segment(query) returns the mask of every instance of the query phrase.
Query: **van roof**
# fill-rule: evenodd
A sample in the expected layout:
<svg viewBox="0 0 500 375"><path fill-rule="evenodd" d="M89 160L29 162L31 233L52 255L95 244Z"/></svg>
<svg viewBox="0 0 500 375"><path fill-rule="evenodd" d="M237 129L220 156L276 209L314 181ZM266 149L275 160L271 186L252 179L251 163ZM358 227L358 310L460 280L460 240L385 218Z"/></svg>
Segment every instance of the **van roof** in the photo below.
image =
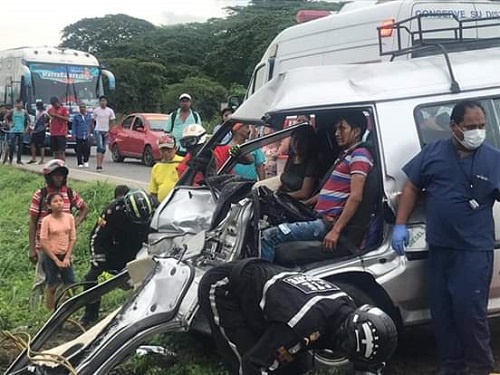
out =
<svg viewBox="0 0 500 375"><path fill-rule="evenodd" d="M365 64L353 64L303 67L283 72L264 85L239 107L232 117L242 119L259 119L267 113L311 107L381 101L445 93L449 95L451 83L450 75L443 54L415 59ZM462 91L492 87L500 87L500 77L498 73L498 63L500 59L500 47L475 51L453 53L449 55L455 77Z"/></svg>

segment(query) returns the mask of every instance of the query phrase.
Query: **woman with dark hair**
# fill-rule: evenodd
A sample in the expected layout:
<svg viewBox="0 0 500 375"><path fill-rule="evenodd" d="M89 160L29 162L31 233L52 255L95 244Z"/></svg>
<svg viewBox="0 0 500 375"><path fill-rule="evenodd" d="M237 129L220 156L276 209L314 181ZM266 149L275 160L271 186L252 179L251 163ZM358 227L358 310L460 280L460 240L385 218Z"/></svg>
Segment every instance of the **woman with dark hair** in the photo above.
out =
<svg viewBox="0 0 500 375"><path fill-rule="evenodd" d="M317 141L317 137L315 129L310 126L297 129L291 133L291 147L293 152L288 159L283 172L280 177L281 183L280 190L286 193L297 200L305 200L310 198L313 194L318 182L318 167L317 156L315 148Z"/></svg>

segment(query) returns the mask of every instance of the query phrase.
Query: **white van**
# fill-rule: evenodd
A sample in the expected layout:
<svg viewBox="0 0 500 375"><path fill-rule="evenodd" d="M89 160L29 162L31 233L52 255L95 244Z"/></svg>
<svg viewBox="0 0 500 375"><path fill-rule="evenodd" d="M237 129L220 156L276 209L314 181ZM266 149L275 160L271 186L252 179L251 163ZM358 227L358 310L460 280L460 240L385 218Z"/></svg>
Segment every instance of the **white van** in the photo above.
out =
<svg viewBox="0 0 500 375"><path fill-rule="evenodd" d="M389 52L395 49L400 50L410 47L422 40L440 42L462 38L469 41L478 38L500 37L500 25L477 28L478 24L484 25L484 18L500 17L500 2L480 0L461 1L457 0L441 1L417 0L405 0L403 1L382 1L370 2L365 7L346 5L344 10L330 16L290 27L279 34L271 43L255 68L247 90L247 98L271 79L280 73L298 67L309 66L377 62L391 59ZM408 58L437 53L437 48L405 55ZM379 48L379 34L377 29L381 27L386 27L380 31L381 41ZM464 44L458 50L466 50L468 44ZM381 56L380 52L389 53Z"/></svg>
<svg viewBox="0 0 500 375"><path fill-rule="evenodd" d="M231 120L258 123L262 117L269 124L279 124L288 116L305 113L315 115L318 132L331 126L336 113L348 109L358 109L368 114L373 125L371 137L374 145L382 190L379 200L379 214L383 216L384 228L380 234L380 244L365 254L340 261L325 262L305 267L311 274L331 280L348 280L352 295L360 295L382 307L403 325L412 325L428 321L429 315L427 305L424 267L428 252L425 236L425 219L423 204L416 209L409 223L411 238L407 251L407 262L403 262L391 248L390 240L398 196L406 180L401 168L429 142L450 137L449 116L454 105L461 99L475 99L485 108L487 120L487 142L500 149L500 77L497 73L500 59L500 47L485 50L449 53L450 71L443 56L430 56L412 60L365 64L350 64L330 66L303 67L280 73L240 106ZM500 314L500 274L495 271L490 289L489 314ZM494 206L496 247L494 269L500 269L500 203ZM459 90L451 90L451 72L455 78ZM323 131L323 138L331 137L332 131ZM242 152L248 152L245 145Z"/></svg>

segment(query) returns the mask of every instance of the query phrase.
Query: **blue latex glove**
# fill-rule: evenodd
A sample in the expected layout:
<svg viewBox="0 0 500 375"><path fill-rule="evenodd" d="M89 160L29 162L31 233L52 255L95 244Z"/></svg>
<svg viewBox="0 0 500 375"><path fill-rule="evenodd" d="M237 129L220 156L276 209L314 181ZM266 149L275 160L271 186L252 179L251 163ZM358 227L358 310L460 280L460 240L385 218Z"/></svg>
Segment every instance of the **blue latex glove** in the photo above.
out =
<svg viewBox="0 0 500 375"><path fill-rule="evenodd" d="M398 255L403 256L405 255L405 248L409 243L409 232L406 225L402 224L394 225L394 228L392 238L392 247Z"/></svg>

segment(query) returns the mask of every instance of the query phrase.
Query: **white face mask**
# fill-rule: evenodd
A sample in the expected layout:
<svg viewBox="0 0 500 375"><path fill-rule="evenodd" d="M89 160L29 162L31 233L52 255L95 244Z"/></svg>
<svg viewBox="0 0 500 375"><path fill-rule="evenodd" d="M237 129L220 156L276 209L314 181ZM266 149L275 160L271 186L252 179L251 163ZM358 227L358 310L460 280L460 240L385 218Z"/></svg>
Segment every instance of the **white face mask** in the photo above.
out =
<svg viewBox="0 0 500 375"><path fill-rule="evenodd" d="M457 139L459 138L455 136L459 143L461 143L466 149L470 150L474 150L481 146L484 141L486 137L486 133L485 129L478 129L463 131L458 127L458 129L462 132L464 136L463 140Z"/></svg>

